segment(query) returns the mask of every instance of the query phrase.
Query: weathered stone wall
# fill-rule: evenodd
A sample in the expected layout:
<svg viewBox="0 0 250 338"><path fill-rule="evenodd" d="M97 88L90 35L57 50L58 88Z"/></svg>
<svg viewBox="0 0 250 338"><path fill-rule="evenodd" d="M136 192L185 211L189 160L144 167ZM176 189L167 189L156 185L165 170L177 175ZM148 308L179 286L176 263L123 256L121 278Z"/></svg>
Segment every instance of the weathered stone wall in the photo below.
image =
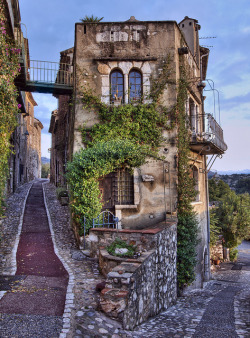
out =
<svg viewBox="0 0 250 338"><path fill-rule="evenodd" d="M172 305L175 301L177 296L176 287L176 273L177 231L176 222L164 227L161 223L161 229L148 229L148 234L136 232L120 232L107 231L106 237L104 232L94 230L94 236L100 237L100 241L95 241L95 247L104 248L104 243L108 244L114 234L118 237L129 242L137 242L143 252L137 259L119 258L108 255L106 250L100 249L101 263L100 268L105 270L107 277L105 289L102 290L100 303L103 311L111 317L122 320L124 328L131 329L144 321L148 318L157 314ZM104 259L110 260L108 269Z"/></svg>
<svg viewBox="0 0 250 338"><path fill-rule="evenodd" d="M223 251L223 247L222 242L220 239L216 244L216 245L210 248L210 255L211 259L213 259L217 258L221 260L223 260L224 256Z"/></svg>

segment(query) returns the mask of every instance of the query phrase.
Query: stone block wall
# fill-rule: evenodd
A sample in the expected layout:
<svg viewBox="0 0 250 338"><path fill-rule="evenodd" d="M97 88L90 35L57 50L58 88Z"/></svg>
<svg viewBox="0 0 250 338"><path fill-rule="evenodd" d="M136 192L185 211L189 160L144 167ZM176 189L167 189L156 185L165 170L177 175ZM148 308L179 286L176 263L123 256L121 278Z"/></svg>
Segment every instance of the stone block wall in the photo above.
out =
<svg viewBox="0 0 250 338"><path fill-rule="evenodd" d="M224 257L223 252L223 247L222 242L220 239L216 244L216 245L211 247L210 250L210 255L211 259L215 258L215 257L221 260L223 260Z"/></svg>
<svg viewBox="0 0 250 338"><path fill-rule="evenodd" d="M115 231L109 231L104 235L105 230L91 230L99 240L95 242L95 247L100 253L100 268L105 270L107 277L105 289L102 290L101 295L100 304L103 311L111 317L121 320L125 329L131 330L137 325L141 323L150 317L156 315L173 304L176 300L177 295L176 284L176 259L177 245L176 222L172 222L172 224L155 229L139 230L124 233L125 229L118 232L119 238L123 238L127 237L127 242L143 240L140 244L142 249L141 256L135 259L111 257L104 248L104 243L108 244ZM152 241L149 240L151 235ZM106 262L110 259L109 263Z"/></svg>

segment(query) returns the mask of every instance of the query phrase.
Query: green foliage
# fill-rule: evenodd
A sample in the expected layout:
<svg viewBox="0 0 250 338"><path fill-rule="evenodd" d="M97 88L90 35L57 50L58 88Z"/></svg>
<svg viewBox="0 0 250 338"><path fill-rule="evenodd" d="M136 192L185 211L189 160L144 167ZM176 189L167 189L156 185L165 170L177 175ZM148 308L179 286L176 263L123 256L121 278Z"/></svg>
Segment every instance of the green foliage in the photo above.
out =
<svg viewBox="0 0 250 338"><path fill-rule="evenodd" d="M194 281L195 277L195 273L194 268L196 264L196 247L198 243L197 237L198 231L198 224L196 216L194 212L184 214L182 215L178 214L177 239L177 279L179 288L182 289L186 285L188 285Z"/></svg>
<svg viewBox="0 0 250 338"><path fill-rule="evenodd" d="M235 260L237 257L237 252L236 247L241 243L243 239L250 239L250 197L249 193L238 195L233 191L231 191L228 185L221 180L215 180L213 179L209 181L209 190L210 198L220 201L219 206L211 210L210 215L210 235L211 245L215 245L220 235L223 236L225 248L226 247L230 248L230 260Z"/></svg>
<svg viewBox="0 0 250 338"><path fill-rule="evenodd" d="M236 193L239 194L249 193L250 195L250 177L245 177L247 178L242 178L238 180L235 186Z"/></svg>
<svg viewBox="0 0 250 338"><path fill-rule="evenodd" d="M218 201L222 199L225 195L230 194L231 190L228 184L223 181L224 180L219 180L215 178L213 178L208 181L209 189L209 197L210 201Z"/></svg>
<svg viewBox="0 0 250 338"><path fill-rule="evenodd" d="M177 187L178 199L178 215L182 216L187 214L189 216L192 212L192 208L191 203L194 199L196 195L195 186L195 182L190 172L190 166L189 162L190 150L189 146L190 138L190 134L187 128L188 123L187 122L185 103L187 98L187 87L188 85L185 79L185 73L184 78L180 80L179 84L177 102L176 122L177 128L178 165L178 183Z"/></svg>
<svg viewBox="0 0 250 338"><path fill-rule="evenodd" d="M50 172L50 163L43 163L41 169L41 178L48 178L48 176Z"/></svg>
<svg viewBox="0 0 250 338"><path fill-rule="evenodd" d="M19 56L20 51L13 40L6 34L6 26L5 28L6 20L4 14L4 4L1 2L0 9L0 201L3 200L7 176L8 176L8 162L11 151L11 136L17 124L18 105L16 100L18 95L17 89L14 84L14 80L19 71L18 54ZM1 201L0 206L1 208Z"/></svg>
<svg viewBox="0 0 250 338"><path fill-rule="evenodd" d="M118 169L126 167L132 168L141 166L145 161L147 154L147 148L134 143L129 140L114 139L104 142L98 142L90 148L82 149L74 155L73 161L67 164L67 179L70 186L71 204L74 215L74 219L80 224L81 229L83 225L83 218L84 216L89 220L97 217L100 212L102 207L98 179Z"/></svg>
<svg viewBox="0 0 250 338"><path fill-rule="evenodd" d="M58 187L56 190L56 194L58 199L61 197L68 197L69 195L66 187Z"/></svg>
<svg viewBox="0 0 250 338"><path fill-rule="evenodd" d="M104 17L98 18L99 17L94 17L92 14L91 16L85 15L85 17L79 20L83 23L97 23L103 20Z"/></svg>
<svg viewBox="0 0 250 338"><path fill-rule="evenodd" d="M215 246L219 238L219 234L220 236L222 234L222 230L220 226L218 226L218 222L219 220L217 216L216 218L216 210L214 209L213 208L210 212L210 246Z"/></svg>
<svg viewBox="0 0 250 338"><path fill-rule="evenodd" d="M147 144L150 149L157 152L157 148L161 145L162 140L162 130L171 130L174 126L174 111L167 111L154 101L150 104L137 103L136 105L128 104L116 106L112 106L102 103L98 97L94 96L89 88L85 88L83 91L83 100L84 108L91 109L98 114L99 123L95 124L92 128L86 128L83 126L81 130L83 143L88 147L100 141L109 140L113 138L128 139L136 143L144 145ZM157 94L160 95L160 90ZM167 81L165 80L165 86Z"/></svg>
<svg viewBox="0 0 250 338"><path fill-rule="evenodd" d="M194 199L196 195L195 186L195 182L193 178L190 174L189 158L190 154L189 144L190 140L190 134L187 129L188 121L186 115L185 103L187 98L187 89L188 85L184 68L181 71L181 78L179 82L178 91L176 113L177 136L178 158L178 174L177 197L178 218L177 235L177 280L179 289L183 289L185 285L189 285L195 280L196 252L196 247L198 243L198 222L192 207L191 203Z"/></svg>
<svg viewBox="0 0 250 338"><path fill-rule="evenodd" d="M170 114L164 113L160 114L157 110L156 104L140 104L134 105L130 104L117 106L109 106L102 104L99 107L98 116L100 120L100 123L96 124L90 129L83 128L82 130L83 142L89 146L101 141L119 137L121 139L128 139L139 144L147 144L152 149L157 149L160 145L162 141L162 130L165 129L172 128L172 123L169 124L170 118Z"/></svg>
<svg viewBox="0 0 250 338"><path fill-rule="evenodd" d="M231 248L229 251L229 255L230 261L236 261L238 256L238 250L235 248Z"/></svg>
<svg viewBox="0 0 250 338"><path fill-rule="evenodd" d="M115 241L108 246L106 248L109 254L114 256L125 257L129 257L134 256L136 249L136 247L132 245L127 244L126 242L118 238L116 238ZM118 248L125 248L129 250L125 253L124 254L120 253L116 253L115 250Z"/></svg>
<svg viewBox="0 0 250 338"><path fill-rule="evenodd" d="M83 107L91 111L98 116L99 122L91 128L81 127L82 138L86 148L81 150L68 165L67 169L68 173L67 175L70 186L72 203L71 202L74 213L74 218L80 225L81 232L84 216L89 220L97 216L102 207L98 179L120 168L126 167L131 168L138 167L144 163L147 156L156 155L159 147L162 141L162 129L172 129L174 124L173 112L168 112L154 101L150 104L143 104L139 101L134 105L130 104L115 106L106 105L94 94L87 84L83 89L82 96ZM161 86L154 89L154 98L157 99L168 81L167 71L168 67L167 65L161 75Z"/></svg>
<svg viewBox="0 0 250 338"><path fill-rule="evenodd" d="M240 244L243 239L247 239L250 235L250 198L249 194L240 195L236 195L235 191L231 191L231 192L223 197L219 206L216 210L216 216L218 219L218 224L221 228L222 232L225 242L225 246L229 248L235 247Z"/></svg>

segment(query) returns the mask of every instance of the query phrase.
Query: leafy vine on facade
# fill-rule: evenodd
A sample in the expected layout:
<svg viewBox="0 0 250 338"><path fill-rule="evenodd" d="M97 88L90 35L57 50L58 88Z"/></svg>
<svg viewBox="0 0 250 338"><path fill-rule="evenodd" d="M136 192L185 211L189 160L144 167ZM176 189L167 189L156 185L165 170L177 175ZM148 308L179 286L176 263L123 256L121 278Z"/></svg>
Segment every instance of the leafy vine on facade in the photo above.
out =
<svg viewBox="0 0 250 338"><path fill-rule="evenodd" d="M3 3L0 6L0 207L2 206L8 173L8 163L11 152L11 136L17 124L17 114L20 107L17 103L18 92L14 84L14 78L18 75L20 66L18 60L20 50L16 45L12 38L8 36L6 28L5 9Z"/></svg>
<svg viewBox="0 0 250 338"><path fill-rule="evenodd" d="M83 142L87 148L75 154L72 162L67 165L67 176L71 191L72 199L71 204L75 219L79 225L80 232L82 231L83 215L88 219L96 217L101 210L102 205L98 179L118 169L125 168L133 168L138 167L145 163L148 156L157 154L160 146L163 141L162 136L162 129L172 129L175 123L174 110L166 111L157 101L169 80L170 73L169 66L169 57L165 62L162 73L158 79L153 80L153 96L150 95L151 103L144 104L140 101L135 104L126 104L118 106L114 106L105 104L96 96L92 92L87 86L83 89L82 96L83 107L98 115L99 122L91 128L82 127L81 130ZM87 177L85 174L86 169L92 167L91 175ZM90 166L89 162L89 156L92 158ZM86 168L83 170L78 168Z"/></svg>
<svg viewBox="0 0 250 338"><path fill-rule="evenodd" d="M181 77L179 81L176 114L177 136L178 158L178 177L177 194L178 216L177 239L177 274L178 286L181 290L185 286L191 284L195 278L196 254L196 249L198 242L198 221L192 207L191 203L194 199L196 195L195 187L195 183L190 174L189 159L190 151L189 146L190 134L187 129L188 124L185 105L187 100L187 93L188 83L186 79L185 67L181 67Z"/></svg>
<svg viewBox="0 0 250 338"><path fill-rule="evenodd" d="M75 219L80 226L80 232L83 216L90 218L96 217L102 208L98 180L99 178L123 167L135 168L145 163L147 156L156 155L163 142L162 135L162 130L172 130L176 125L177 131L178 163L178 184L177 188L178 198L178 284L180 288L191 283L194 279L194 268L196 264L197 224L196 216L192 209L191 203L196 194L193 180L190 175L189 160L190 151L189 146L189 136L185 105L187 97L187 83L184 70L180 71L182 75L178 85L178 91L177 104L169 111L161 103L161 95L167 85L176 84L170 77L171 69L169 69L170 60L168 57L164 63L162 72L157 79L151 79L152 84L150 97L151 103L145 104L138 102L134 105L130 104L115 106L104 104L87 86L83 90L82 101L84 108L89 110L96 114L99 122L89 129L84 126L81 129L83 143L88 147L82 150L74 156L73 161L68 166L68 181L71 189L72 199L71 203Z"/></svg>

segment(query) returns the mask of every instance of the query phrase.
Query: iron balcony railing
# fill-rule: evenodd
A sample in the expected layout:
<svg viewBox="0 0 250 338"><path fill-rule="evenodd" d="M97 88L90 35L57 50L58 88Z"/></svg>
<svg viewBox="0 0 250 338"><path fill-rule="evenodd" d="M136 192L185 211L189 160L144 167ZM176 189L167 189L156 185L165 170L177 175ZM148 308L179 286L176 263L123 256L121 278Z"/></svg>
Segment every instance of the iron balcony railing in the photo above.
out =
<svg viewBox="0 0 250 338"><path fill-rule="evenodd" d="M26 79L29 81L34 82L53 84L71 86L73 85L72 73L71 66L68 64L52 62L34 60L30 60Z"/></svg>
<svg viewBox="0 0 250 338"><path fill-rule="evenodd" d="M190 128L192 133L191 140L191 145L204 144L208 144L212 145L217 148L219 152L223 153L227 150L227 146L224 140L223 130L220 125L219 125L211 114L198 114L190 116L189 121Z"/></svg>
<svg viewBox="0 0 250 338"><path fill-rule="evenodd" d="M27 91L50 92L56 93L54 92L62 93L62 95L65 90L71 92L73 87L73 69L72 65L64 63L53 62L36 60L30 60L28 54L28 43L27 39L24 39L23 34L20 28L15 30L15 38L20 50L20 55L19 60L21 68L21 72L16 82L16 83L21 90Z"/></svg>

